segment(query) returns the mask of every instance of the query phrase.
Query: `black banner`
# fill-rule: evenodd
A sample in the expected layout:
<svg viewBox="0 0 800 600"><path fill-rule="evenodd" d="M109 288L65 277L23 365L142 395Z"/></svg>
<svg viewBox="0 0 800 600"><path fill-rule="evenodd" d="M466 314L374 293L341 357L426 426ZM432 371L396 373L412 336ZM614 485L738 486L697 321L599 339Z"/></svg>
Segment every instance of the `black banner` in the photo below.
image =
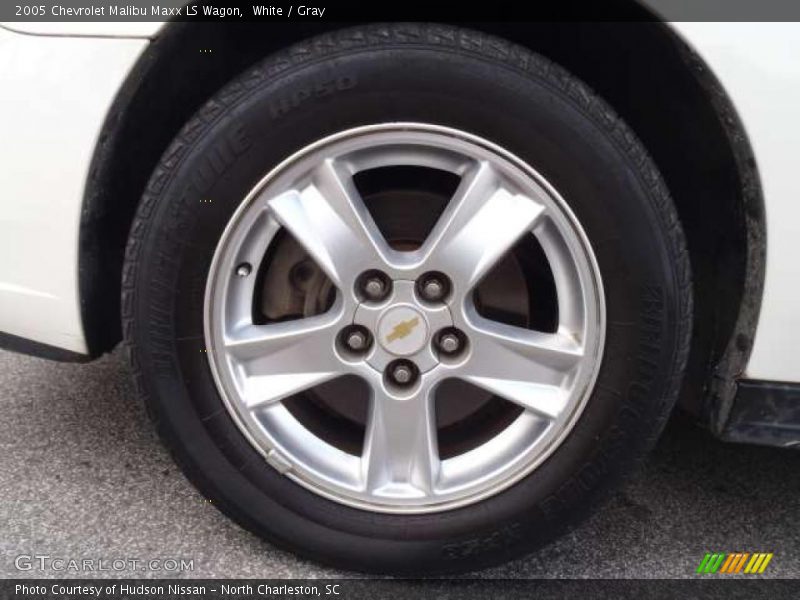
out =
<svg viewBox="0 0 800 600"><path fill-rule="evenodd" d="M616 600L622 598L672 599L677 598L722 598L734 600L797 598L800 594L800 580L758 580L757 579L727 578L680 580L477 580L464 579L446 580L365 580L188 580L103 580L81 579L49 580L0 580L0 598L17 600L76 600L85 599L114 600L179 600L198 599L253 600L278 599L308 600L318 598L330 600L407 600L411 598L434 598L444 600L492 599L521 600L556 598L572 599L584 598Z"/></svg>
<svg viewBox="0 0 800 600"><path fill-rule="evenodd" d="M458 22L483 21L732 21L787 21L800 20L800 3L795 0L630 0L566 0L524 3L480 2L447 3L373 2L347 5L316 0L310 4L251 1L197 0L13 0L0 3L0 22L120 22L177 20L182 21L240 22L311 21L357 22L372 21L435 21Z"/></svg>

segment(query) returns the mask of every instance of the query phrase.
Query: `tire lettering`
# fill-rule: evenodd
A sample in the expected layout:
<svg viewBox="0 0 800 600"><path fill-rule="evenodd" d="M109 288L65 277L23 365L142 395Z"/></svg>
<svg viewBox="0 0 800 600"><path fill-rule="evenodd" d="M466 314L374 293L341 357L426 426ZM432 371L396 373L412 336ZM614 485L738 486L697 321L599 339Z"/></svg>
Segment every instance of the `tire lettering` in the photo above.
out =
<svg viewBox="0 0 800 600"><path fill-rule="evenodd" d="M357 81L355 77L349 76L341 76L336 78L319 82L310 87L299 89L288 95L273 101L270 105L270 113L273 119L284 116L309 100L315 98L322 98L330 96L336 93L352 89L357 85Z"/></svg>

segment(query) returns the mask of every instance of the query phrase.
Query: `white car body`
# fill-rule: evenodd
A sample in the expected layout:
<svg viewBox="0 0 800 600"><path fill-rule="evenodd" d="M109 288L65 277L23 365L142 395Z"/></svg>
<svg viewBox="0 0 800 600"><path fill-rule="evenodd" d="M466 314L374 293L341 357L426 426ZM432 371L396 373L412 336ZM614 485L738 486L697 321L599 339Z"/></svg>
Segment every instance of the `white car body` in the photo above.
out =
<svg viewBox="0 0 800 600"><path fill-rule="evenodd" d="M0 28L0 137L0 328L2 332L77 353L87 353L87 342L82 321L78 265L79 227L92 156L111 104L134 64L163 24L157 23L9 23ZM800 100L800 24L785 23L672 23L674 30L700 55L722 84L741 119L755 155L765 199L767 238L765 286L755 340L744 378L784 382L800 381L800 311L796 311L796 299L800 293L800 180L797 176L795 149L800 147L800 123L795 116Z"/></svg>

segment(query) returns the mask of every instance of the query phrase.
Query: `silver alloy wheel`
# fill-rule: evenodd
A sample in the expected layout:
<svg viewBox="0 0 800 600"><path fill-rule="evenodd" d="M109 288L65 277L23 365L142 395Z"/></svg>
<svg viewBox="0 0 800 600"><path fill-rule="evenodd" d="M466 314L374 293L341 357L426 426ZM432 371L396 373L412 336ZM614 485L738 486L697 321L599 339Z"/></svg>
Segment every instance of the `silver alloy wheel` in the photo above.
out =
<svg viewBox="0 0 800 600"><path fill-rule="evenodd" d="M604 297L599 270L588 240L566 203L541 175L512 154L477 136L445 127L413 123L391 123L354 128L315 142L285 160L254 187L227 226L212 261L205 297L205 335L210 365L225 407L248 440L276 470L318 494L344 504L377 512L414 513L441 511L473 503L502 491L540 465L570 433L591 393L602 356L605 331ZM409 253L395 250L384 240L353 183L353 174L378 167L398 165L428 167L455 173L462 181L422 247ZM534 234L551 266L557 295L558 325L556 333L544 333L489 320L477 312L472 293L478 283L523 235ZM284 227L308 253L337 288L333 306L321 315L262 325L254 324L252 314L257 272L271 242ZM434 405L437 385L450 378L460 379L522 407L514 422L477 448L443 460L438 457ZM281 402L290 396L344 375L355 375L368 383L371 395L362 456L347 453L310 432ZM452 286L442 303L427 302L418 295L414 282L429 272L444 273ZM386 274L391 281L390 294L376 303L358 292L356 281L370 270ZM341 340L343 329L355 325L366 328L376 340L365 353L352 352ZM435 351L434 335L443 328L454 328L464 334L465 346L452 356ZM419 371L411 385L399 386L383 371L398 358L413 363ZM253 265L252 274L242 277L239 265Z"/></svg>

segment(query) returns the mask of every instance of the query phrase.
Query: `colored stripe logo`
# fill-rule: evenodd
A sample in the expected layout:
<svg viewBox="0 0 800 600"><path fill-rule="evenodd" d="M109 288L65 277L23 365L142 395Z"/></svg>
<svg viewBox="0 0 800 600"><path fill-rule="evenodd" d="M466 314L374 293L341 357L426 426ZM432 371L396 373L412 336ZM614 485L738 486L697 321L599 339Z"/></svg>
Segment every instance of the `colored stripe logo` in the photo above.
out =
<svg viewBox="0 0 800 600"><path fill-rule="evenodd" d="M724 574L757 574L764 573L773 556L773 553L706 553L704 557L697 568L696 573L701 574L713 574L717 573Z"/></svg>

